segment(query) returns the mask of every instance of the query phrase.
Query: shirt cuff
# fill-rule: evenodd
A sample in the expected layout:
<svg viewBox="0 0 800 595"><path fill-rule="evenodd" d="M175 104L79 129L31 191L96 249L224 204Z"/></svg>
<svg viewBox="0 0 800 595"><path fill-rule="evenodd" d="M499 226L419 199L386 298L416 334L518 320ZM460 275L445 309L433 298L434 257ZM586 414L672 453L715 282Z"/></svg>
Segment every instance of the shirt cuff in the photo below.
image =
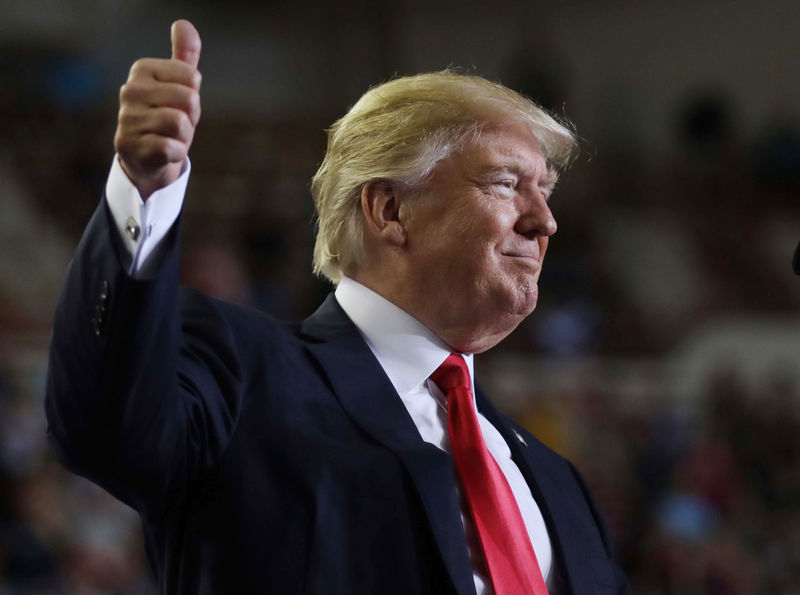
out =
<svg viewBox="0 0 800 595"><path fill-rule="evenodd" d="M171 184L152 193L144 202L139 192L122 168L117 155L115 155L106 185L106 199L116 227L125 249L121 255L122 266L128 274L137 279L146 279L152 276L163 259L164 247L163 239L176 220L181 210L191 168L191 163L188 156L185 161L180 176Z"/></svg>

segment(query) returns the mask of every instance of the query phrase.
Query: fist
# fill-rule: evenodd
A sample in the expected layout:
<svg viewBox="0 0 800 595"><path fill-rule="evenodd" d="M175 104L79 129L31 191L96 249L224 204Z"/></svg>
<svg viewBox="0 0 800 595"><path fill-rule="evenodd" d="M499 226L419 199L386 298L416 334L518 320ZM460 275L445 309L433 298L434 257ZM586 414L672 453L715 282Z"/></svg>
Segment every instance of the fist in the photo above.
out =
<svg viewBox="0 0 800 595"><path fill-rule="evenodd" d="M143 58L133 63L127 80L120 90L120 106L114 144L123 169L145 200L155 191L171 183L179 177L183 163L188 153L201 112L199 92L201 77L197 68L201 47L200 35L190 21L180 20L173 23L171 30L172 54L170 59Z"/></svg>

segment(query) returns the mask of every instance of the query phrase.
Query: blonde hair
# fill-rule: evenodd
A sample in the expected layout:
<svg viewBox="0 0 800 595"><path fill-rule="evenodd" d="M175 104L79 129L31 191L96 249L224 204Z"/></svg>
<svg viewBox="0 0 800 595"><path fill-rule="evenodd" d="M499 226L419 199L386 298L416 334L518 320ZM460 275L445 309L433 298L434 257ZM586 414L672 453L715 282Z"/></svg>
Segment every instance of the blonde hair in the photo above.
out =
<svg viewBox="0 0 800 595"><path fill-rule="evenodd" d="M312 180L311 189L317 213L317 231L313 264L315 273L326 277L335 284L342 278L343 270L362 262L364 257L363 224L360 202L361 189L369 180L384 179L413 188L420 187L438 162L444 159L488 125L513 121L528 124L550 169L557 173L567 165L576 147L575 137L571 130L528 99L508 88L480 77L446 70L395 79L372 88L364 94L352 108L328 130L328 144L324 159Z"/></svg>

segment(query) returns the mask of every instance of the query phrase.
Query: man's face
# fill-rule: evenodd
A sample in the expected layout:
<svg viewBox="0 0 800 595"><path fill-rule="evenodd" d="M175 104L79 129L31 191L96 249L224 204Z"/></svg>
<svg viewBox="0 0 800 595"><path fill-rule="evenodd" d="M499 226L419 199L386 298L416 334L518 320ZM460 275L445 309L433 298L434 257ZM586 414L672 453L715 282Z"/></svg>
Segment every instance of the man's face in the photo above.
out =
<svg viewBox="0 0 800 595"><path fill-rule="evenodd" d="M406 206L409 268L417 294L412 307L415 315L457 349L475 351L488 349L512 331L537 306L538 282L549 238L556 230L556 223L547 203L554 181L529 127L522 124L506 124L488 129L480 137L438 164L426 189L420 196L411 198ZM478 342L471 340L448 339L478 333Z"/></svg>

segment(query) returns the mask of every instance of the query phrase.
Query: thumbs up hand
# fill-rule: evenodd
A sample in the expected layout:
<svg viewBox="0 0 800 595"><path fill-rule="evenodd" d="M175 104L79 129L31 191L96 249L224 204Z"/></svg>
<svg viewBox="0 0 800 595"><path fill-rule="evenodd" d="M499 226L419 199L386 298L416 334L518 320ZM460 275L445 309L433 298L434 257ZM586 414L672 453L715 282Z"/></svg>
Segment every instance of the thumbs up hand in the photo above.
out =
<svg viewBox="0 0 800 595"><path fill-rule="evenodd" d="M201 112L199 92L201 77L197 68L201 47L200 35L190 21L180 20L173 23L171 31L172 55L170 59L143 58L133 63L126 83L120 88L120 106L114 144L123 169L145 200L155 191L173 182L179 177L183 163L188 153Z"/></svg>

